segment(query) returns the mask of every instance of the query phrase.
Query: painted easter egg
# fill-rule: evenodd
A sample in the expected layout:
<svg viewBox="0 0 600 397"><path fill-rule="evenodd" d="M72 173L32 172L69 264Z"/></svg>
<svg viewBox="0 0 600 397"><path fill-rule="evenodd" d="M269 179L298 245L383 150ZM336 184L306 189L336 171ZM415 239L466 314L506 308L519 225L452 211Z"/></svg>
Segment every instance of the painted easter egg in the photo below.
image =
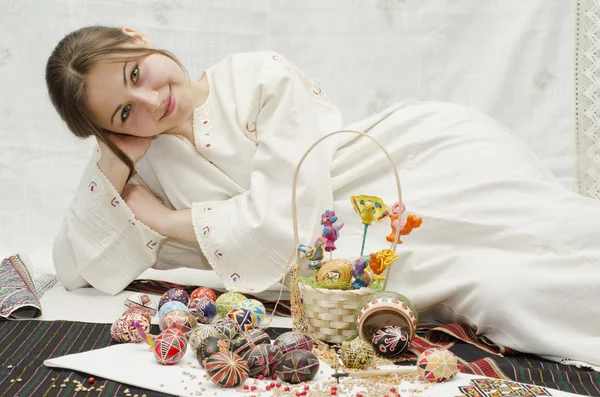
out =
<svg viewBox="0 0 600 397"><path fill-rule="evenodd" d="M180 288L171 288L162 295L159 301L158 307L159 311L163 304L170 301L178 301L182 303L187 306L189 301L189 297L186 291Z"/></svg>
<svg viewBox="0 0 600 397"><path fill-rule="evenodd" d="M205 287L199 287L194 290L190 295L190 299L193 300L193 299L208 298L212 300L212 301L216 301L217 298L215 293L212 289Z"/></svg>
<svg viewBox="0 0 600 397"><path fill-rule="evenodd" d="M147 313L143 313L127 311L122 315L112 324L110 332L111 332L111 337L118 342L123 343L138 343L144 340L137 329L133 324L133 322L138 322L146 334L148 334L150 330L150 323L147 318Z"/></svg>
<svg viewBox="0 0 600 397"><path fill-rule="evenodd" d="M443 348L436 348L423 351L419 356L417 360L417 368L420 375L425 379L431 382L443 382L453 378L458 372L458 361L456 356L450 350Z"/></svg>
<svg viewBox="0 0 600 397"><path fill-rule="evenodd" d="M400 327L409 333L409 343L416 333L419 318L418 314L411 301L403 295L392 291L381 291L368 295L359 302L355 316L355 324L360 338L367 343L371 343L374 333L378 329L388 325L395 325Z"/></svg>
<svg viewBox="0 0 600 397"><path fill-rule="evenodd" d="M247 331L253 328L253 321L251 311L237 307L232 309L228 312L227 317L236 322L242 332Z"/></svg>
<svg viewBox="0 0 600 397"><path fill-rule="evenodd" d="M155 341L154 352L156 360L163 365L173 365L180 361L185 355L187 348L187 342L182 332L175 329L167 329L158 336Z"/></svg>
<svg viewBox="0 0 600 397"><path fill-rule="evenodd" d="M136 313L143 316L147 321L149 323L151 323L151 316L149 311L140 307L129 307L123 314L123 315L127 315L131 313Z"/></svg>
<svg viewBox="0 0 600 397"><path fill-rule="evenodd" d="M348 368L361 370L370 366L373 359L376 353L371 345L366 343L358 337L350 341L344 341L338 351L339 356L343 363Z"/></svg>
<svg viewBox="0 0 600 397"><path fill-rule="evenodd" d="M214 323L214 325L221 338L231 341L237 336L239 332L239 328L238 324L234 321L227 317L222 319L221 319Z"/></svg>
<svg viewBox="0 0 600 397"><path fill-rule="evenodd" d="M135 307L143 308L149 312L150 316L155 316L157 313L157 304L148 294L142 293L135 293L128 296L124 304L126 309L130 308Z"/></svg>
<svg viewBox="0 0 600 397"><path fill-rule="evenodd" d="M222 387L231 388L240 386L248 377L249 369L247 363L237 354L230 352L217 352L208 358L205 362L204 367L208 376L213 382Z"/></svg>
<svg viewBox="0 0 600 397"><path fill-rule="evenodd" d="M225 317L227 313L229 313L234 306L239 303L247 299L244 295L234 292L226 292L217 298L215 302L217 306L217 312L221 317Z"/></svg>
<svg viewBox="0 0 600 397"><path fill-rule="evenodd" d="M270 344L260 344L253 347L245 357L247 363L249 368L249 376L255 378L262 375L266 378L271 377L275 372L275 367L282 358L283 354L279 348Z"/></svg>
<svg viewBox="0 0 600 397"><path fill-rule="evenodd" d="M197 302L195 308L196 319L197 319L199 323L203 324L207 324L211 322L215 318L217 314L217 310L215 302L208 298L201 298L193 301Z"/></svg>
<svg viewBox="0 0 600 397"><path fill-rule="evenodd" d="M295 350L284 354L275 368L275 374L282 380L292 384L309 381L313 379L319 370L319 360L312 352L305 350Z"/></svg>
<svg viewBox="0 0 600 397"><path fill-rule="evenodd" d="M311 339L306 335L300 332L294 331L290 331L284 333L277 337L273 343L275 346L279 347L283 354L287 353L294 350L303 350L312 351L313 343Z"/></svg>
<svg viewBox="0 0 600 397"><path fill-rule="evenodd" d="M251 312L254 325L257 325L261 323L265 317L266 313L265 306L259 301L255 299L247 299L237 304L233 307L235 308L239 307L250 311Z"/></svg>
<svg viewBox="0 0 600 397"><path fill-rule="evenodd" d="M178 301L169 301L165 303L164 303L159 310L158 315L160 321L167 313L177 310L184 311L188 312L188 307L182 303Z"/></svg>
<svg viewBox="0 0 600 397"><path fill-rule="evenodd" d="M195 350L197 350L201 342L207 337L212 336L219 337L219 333L213 325L205 324L198 324L190 333L188 337L188 342L191 347Z"/></svg>
<svg viewBox="0 0 600 397"><path fill-rule="evenodd" d="M164 330L171 328L179 329L187 338L193 328L197 327L197 322L195 316L187 311L179 310L169 311L160 321L161 329Z"/></svg>
<svg viewBox="0 0 600 397"><path fill-rule="evenodd" d="M246 360L246 354L250 352L255 346L262 344L270 344L271 340L268 334L264 330L258 329L252 329L249 331L243 332L231 342L231 351L239 355Z"/></svg>
<svg viewBox="0 0 600 397"><path fill-rule="evenodd" d="M220 352L225 352L229 351L229 343L225 340L214 336L210 336L202 340L196 352L198 361L201 366L204 366L205 360L215 353Z"/></svg>
<svg viewBox="0 0 600 397"><path fill-rule="evenodd" d="M388 358L399 356L407 350L409 343L409 334L399 326L392 325L379 328L375 333L372 340L372 344L377 354L383 357Z"/></svg>
<svg viewBox="0 0 600 397"><path fill-rule="evenodd" d="M352 276L352 265L348 261L341 259L332 259L334 260L325 261L315 275L317 282L325 287L333 286L337 286L350 283Z"/></svg>

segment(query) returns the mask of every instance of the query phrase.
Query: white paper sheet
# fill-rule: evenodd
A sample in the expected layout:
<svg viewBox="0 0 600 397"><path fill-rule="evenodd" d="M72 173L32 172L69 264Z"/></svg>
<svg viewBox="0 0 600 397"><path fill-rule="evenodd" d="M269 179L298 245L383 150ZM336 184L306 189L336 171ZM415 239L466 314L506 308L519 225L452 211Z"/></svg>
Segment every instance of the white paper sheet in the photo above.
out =
<svg viewBox="0 0 600 397"><path fill-rule="evenodd" d="M158 364L148 346L140 343L116 345L101 349L49 359L44 362L45 366L65 368L131 385L172 395L185 397L196 396L198 391L203 396L241 396L235 389L223 389L204 377L205 372L200 368L192 349L188 349L184 358L175 366L163 366ZM458 387L468 385L471 379L481 379L485 377L462 374L458 374L453 380L440 384L430 384L417 394L421 397L452 397L461 395ZM333 369L321 361L319 372L311 383L311 388L324 387L328 388L336 382L331 377ZM350 387L358 383L343 377L338 392L338 396L355 395L360 392L368 395L366 390L355 386L350 394ZM248 378L244 385L256 385L257 391L246 394L249 396L253 394L264 396L272 395L275 393L264 391L266 386L273 381L260 381ZM402 390L407 391L414 388L423 388L423 384L413 384L404 382L396 387L397 391L402 394ZM548 389L552 396L559 397L576 396L574 394ZM290 386L292 391L302 386Z"/></svg>

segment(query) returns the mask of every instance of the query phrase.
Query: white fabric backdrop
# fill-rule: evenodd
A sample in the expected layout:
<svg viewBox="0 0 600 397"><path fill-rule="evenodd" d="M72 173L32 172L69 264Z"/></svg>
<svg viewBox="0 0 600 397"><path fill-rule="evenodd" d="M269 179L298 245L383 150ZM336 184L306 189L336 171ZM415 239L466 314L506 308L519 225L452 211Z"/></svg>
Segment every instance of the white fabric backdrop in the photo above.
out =
<svg viewBox="0 0 600 397"><path fill-rule="evenodd" d="M564 0L429 0L425 2L405 0L307 0L301 1L263 0L0 0L0 236L0 256L26 252L36 273L51 269L51 243L77 184L93 143L72 137L49 103L44 82L45 63L55 44L68 32L88 24L128 25L150 35L158 46L172 51L187 67L191 77L198 78L202 70L232 52L271 49L284 54L327 90L340 106L348 122L355 121L403 99L427 99L456 102L472 106L491 115L515 131L540 157L566 187L573 189L575 164L572 111L574 20L574 4Z"/></svg>

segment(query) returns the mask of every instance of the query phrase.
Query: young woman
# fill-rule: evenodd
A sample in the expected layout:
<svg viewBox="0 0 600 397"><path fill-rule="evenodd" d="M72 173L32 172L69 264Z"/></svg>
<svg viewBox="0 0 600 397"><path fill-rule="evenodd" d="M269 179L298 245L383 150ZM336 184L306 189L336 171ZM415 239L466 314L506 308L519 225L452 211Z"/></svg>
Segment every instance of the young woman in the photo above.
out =
<svg viewBox="0 0 600 397"><path fill-rule="evenodd" d="M345 126L339 111L323 90L282 55L271 51L233 54L204 72L199 80L190 79L177 59L167 52L155 50L149 37L130 29L87 27L69 34L59 43L47 62L46 79L51 100L70 130L79 137L95 136L99 149L92 157L54 246L54 264L62 282L68 290L90 285L109 294L117 293L148 268L194 267L215 270L228 290L257 293L278 282L294 247L291 208L292 179L299 160L310 146L327 133L346 128L367 132L388 150L400 172L407 211L423 217L423 226L398 247L400 258L392 267L387 288L408 295L425 319L466 322L493 341L524 352L576 359L600 366L600 309L596 303L600 298L600 251L596 239L600 225L600 203L577 195L559 186L537 158L505 128L486 116L463 106L433 102L402 102L353 125ZM363 227L350 202L350 195L365 194L381 196L390 207L397 197L392 167L380 149L366 138L347 133L327 138L310 154L300 170L297 197L301 243L311 244L322 234L321 213L333 208L343 226L334 256L352 260L359 256ZM389 225L370 226L365 253L385 248Z"/></svg>

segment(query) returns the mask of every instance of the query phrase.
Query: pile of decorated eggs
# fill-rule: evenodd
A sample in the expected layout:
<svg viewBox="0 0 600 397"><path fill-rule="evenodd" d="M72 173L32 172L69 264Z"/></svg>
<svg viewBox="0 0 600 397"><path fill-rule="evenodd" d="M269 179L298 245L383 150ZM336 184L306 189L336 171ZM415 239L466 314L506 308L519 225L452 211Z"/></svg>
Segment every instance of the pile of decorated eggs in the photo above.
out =
<svg viewBox="0 0 600 397"><path fill-rule="evenodd" d="M173 365L180 361L185 355L187 348L187 342L183 333L176 329L167 329L155 338L154 352L156 360L163 365Z"/></svg>
<svg viewBox="0 0 600 397"><path fill-rule="evenodd" d="M159 301L158 308L159 310L166 302L173 301L178 301L187 306L189 300L189 296L185 290L180 288L171 288L162 295Z"/></svg>
<svg viewBox="0 0 600 397"><path fill-rule="evenodd" d="M381 328L377 329L372 338L372 344L377 354L386 358L393 358L399 356L407 350L410 341L408 332L396 325L388 325Z"/></svg>

